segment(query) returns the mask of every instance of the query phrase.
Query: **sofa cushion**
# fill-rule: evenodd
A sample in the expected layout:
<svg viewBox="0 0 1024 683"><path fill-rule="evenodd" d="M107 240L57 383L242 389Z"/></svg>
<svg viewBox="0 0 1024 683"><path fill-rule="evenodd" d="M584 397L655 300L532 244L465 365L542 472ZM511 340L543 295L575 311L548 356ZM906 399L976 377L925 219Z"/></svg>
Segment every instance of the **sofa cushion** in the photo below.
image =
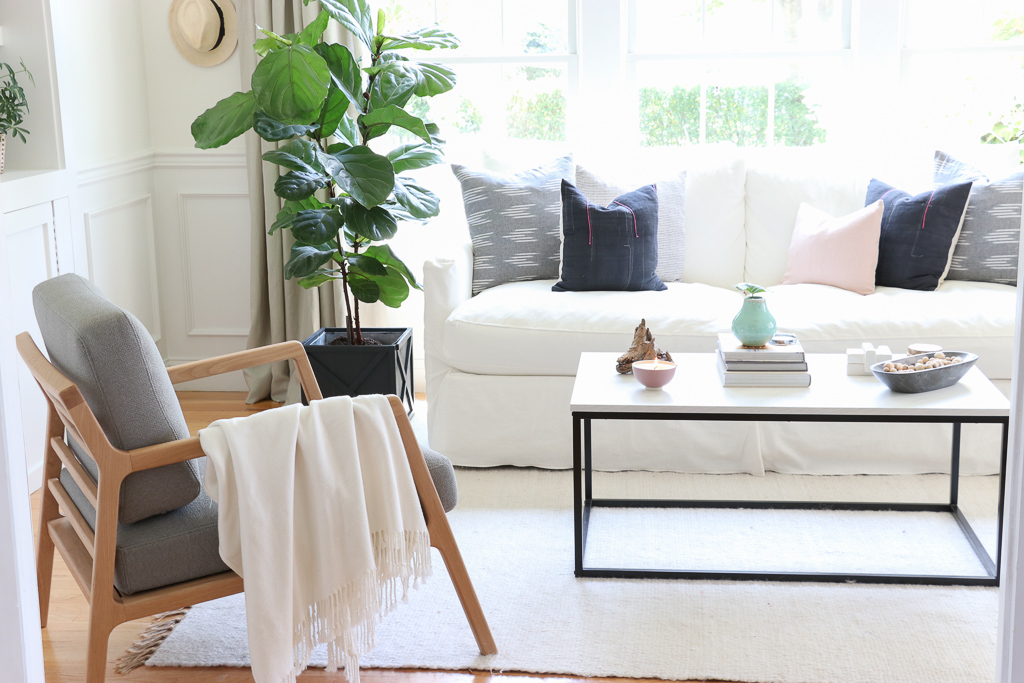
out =
<svg viewBox="0 0 1024 683"><path fill-rule="evenodd" d="M811 283L829 285L864 295L874 292L883 204L879 201L847 215L837 218L808 204L801 204L796 220L783 284Z"/></svg>
<svg viewBox="0 0 1024 683"><path fill-rule="evenodd" d="M971 188L971 182L948 185L915 196L873 178L868 185L865 204L871 204L881 199L885 205L883 216L876 280L877 285L927 291L932 291L942 283L947 273L955 244L963 223Z"/></svg>
<svg viewBox="0 0 1024 683"><path fill-rule="evenodd" d="M717 333L728 330L742 299L734 290L687 283L667 283L667 292L550 292L551 280L510 284L491 289L459 305L444 322L442 348L445 363L463 372L487 375L574 375L581 351L625 352L640 317L645 318L659 346L672 353L714 352ZM931 342L980 354L978 365L993 380L1010 378L1016 289L1005 285L950 280L932 293L884 287L866 296L823 285L775 285L767 296L768 308L777 319L779 331L796 333L809 353L840 353L867 340L899 351L916 342Z"/></svg>
<svg viewBox="0 0 1024 683"><path fill-rule="evenodd" d="M935 151L934 183L941 185L965 181L974 181L962 229L954 250L947 278L957 280L966 280L1016 285L1019 245L1022 216L1022 199L1024 195L1024 171L1014 172L999 180L993 182L981 171L940 151Z"/></svg>
<svg viewBox="0 0 1024 683"><path fill-rule="evenodd" d="M592 202L604 206L633 187L651 184L656 186L658 201L657 243L657 275L663 282L682 281L684 272L685 238L686 171L667 174L660 179L652 175L648 180L630 185L614 183L596 175L583 167L576 166L576 187Z"/></svg>
<svg viewBox="0 0 1024 683"><path fill-rule="evenodd" d="M762 158L752 154L753 160L748 160L745 190L746 214L746 248L744 280L771 287L780 283L786 270L790 245L798 211L802 203L809 204L833 216L843 216L863 208L865 192L870 175L865 175L840 157L838 162L833 155L823 155L815 150L790 150L786 149Z"/></svg>
<svg viewBox="0 0 1024 683"><path fill-rule="evenodd" d="M665 286L655 273L658 261L658 196L654 185L648 185L615 198L605 207L593 203L570 182L563 180L561 185L563 242L561 264L561 279L551 288L556 292L583 291L619 291L664 290Z"/></svg>
<svg viewBox="0 0 1024 683"><path fill-rule="evenodd" d="M469 230L474 249L473 294L478 294L485 289L509 282L558 277L560 242L559 226L561 209L560 181L564 179L575 180L575 166L570 155L545 165L511 174L500 174L453 164L451 168L461 184Z"/></svg>
<svg viewBox="0 0 1024 683"><path fill-rule="evenodd" d="M188 437L189 431L159 351L146 329L138 319L113 304L91 283L72 272L42 282L32 291L35 313L49 358L55 367L78 386L111 444L120 450L131 450ZM189 461L129 474L123 483L120 494L119 522L128 524L184 506L196 499L201 489L198 461ZM79 445L69 440L70 447L94 479L98 476L96 464Z"/></svg>

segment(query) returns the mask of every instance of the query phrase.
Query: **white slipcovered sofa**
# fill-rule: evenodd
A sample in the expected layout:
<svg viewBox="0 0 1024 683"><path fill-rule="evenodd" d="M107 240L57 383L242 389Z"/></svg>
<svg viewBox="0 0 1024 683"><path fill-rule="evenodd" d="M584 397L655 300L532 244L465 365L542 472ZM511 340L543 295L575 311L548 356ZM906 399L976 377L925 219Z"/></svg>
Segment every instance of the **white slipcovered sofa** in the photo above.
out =
<svg viewBox="0 0 1024 683"><path fill-rule="evenodd" d="M624 352L641 317L645 318L660 347L674 354L715 351L716 333L728 330L742 299L732 285L745 280L769 287L768 305L782 331L794 332L809 353L841 353L866 341L900 350L917 341L979 353L978 367L1007 393L1011 376L1016 288L1000 284L947 280L934 293L881 287L867 297L825 285L781 285L797 209L803 201L839 217L864 206L865 186L873 175L889 182L929 182L927 158L910 172L855 164L828 152L791 150L748 152L719 149L685 153L661 165L665 172L687 169L684 282L669 282L667 292L551 292L553 280L507 283L471 296L473 254L467 230L463 229L465 242L451 254L425 263L425 351L430 446L463 466L514 465L564 469L571 466L571 422L569 400L581 351ZM595 422L596 468L711 472L865 474L947 472L949 468L950 426L876 424ZM998 472L998 426L964 426L963 474ZM658 172L643 159L637 183L657 181Z"/></svg>

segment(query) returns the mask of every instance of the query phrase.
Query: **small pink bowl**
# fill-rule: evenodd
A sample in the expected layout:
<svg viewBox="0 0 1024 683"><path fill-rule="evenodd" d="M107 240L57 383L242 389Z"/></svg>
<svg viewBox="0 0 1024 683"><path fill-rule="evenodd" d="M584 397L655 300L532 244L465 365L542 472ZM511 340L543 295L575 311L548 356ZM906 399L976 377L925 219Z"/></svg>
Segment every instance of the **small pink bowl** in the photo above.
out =
<svg viewBox="0 0 1024 683"><path fill-rule="evenodd" d="M660 389L669 383L674 376L676 369L676 364L668 361L663 361L645 360L632 363L632 371L637 380L648 389Z"/></svg>

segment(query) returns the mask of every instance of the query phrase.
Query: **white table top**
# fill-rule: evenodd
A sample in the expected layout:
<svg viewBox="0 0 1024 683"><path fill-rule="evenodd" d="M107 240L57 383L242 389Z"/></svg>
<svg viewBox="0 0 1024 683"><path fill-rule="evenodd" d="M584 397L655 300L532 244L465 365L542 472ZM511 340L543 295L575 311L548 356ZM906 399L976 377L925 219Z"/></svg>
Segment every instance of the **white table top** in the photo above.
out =
<svg viewBox="0 0 1024 683"><path fill-rule="evenodd" d="M622 375L615 371L617 353L581 353L571 400L571 412L721 413L815 415L910 416L960 416L966 418L984 416L1009 416L1009 400L975 366L954 386L929 392L906 394L892 392L873 376L847 376L845 354L808 354L807 361L812 378L811 387L722 387L714 354L673 354L677 369L673 380L661 390L648 390L630 374Z"/></svg>

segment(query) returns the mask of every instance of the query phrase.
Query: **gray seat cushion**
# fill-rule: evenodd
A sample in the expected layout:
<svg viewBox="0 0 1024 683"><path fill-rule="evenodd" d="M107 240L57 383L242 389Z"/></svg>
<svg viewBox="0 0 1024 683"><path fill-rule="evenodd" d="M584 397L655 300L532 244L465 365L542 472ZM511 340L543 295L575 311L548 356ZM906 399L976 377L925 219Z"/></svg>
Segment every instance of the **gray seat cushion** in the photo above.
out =
<svg viewBox="0 0 1024 683"><path fill-rule="evenodd" d="M131 524L119 524L116 543L114 584L122 596L203 577L230 570L219 557L218 516L217 504L202 491L194 500L184 507ZM95 526L95 511L65 469L61 474L61 482L91 527Z"/></svg>
<svg viewBox="0 0 1024 683"><path fill-rule="evenodd" d="M131 450L188 437L188 429L159 351L146 329L135 317L113 304L91 283L75 274L66 274L40 283L33 291L33 301L37 320L49 358L55 367L78 386L111 444L118 449ZM187 505L196 499L201 489L199 463L191 461L134 473L126 478L121 489L119 521L127 525ZM96 463L70 439L69 445L95 480L97 474Z"/></svg>
<svg viewBox="0 0 1024 683"><path fill-rule="evenodd" d="M456 506L458 499L457 483L453 466L448 458L421 444L421 448L431 476L445 512L449 512Z"/></svg>
<svg viewBox="0 0 1024 683"><path fill-rule="evenodd" d="M203 492L186 507L131 524L120 524L117 535L114 584L121 594L126 595L203 577L229 570L219 556L219 548L217 504ZM454 469L449 459L433 450L423 447L424 458L445 511L449 512L456 506L458 495ZM90 526L95 526L95 512L67 471L61 473L62 483Z"/></svg>

